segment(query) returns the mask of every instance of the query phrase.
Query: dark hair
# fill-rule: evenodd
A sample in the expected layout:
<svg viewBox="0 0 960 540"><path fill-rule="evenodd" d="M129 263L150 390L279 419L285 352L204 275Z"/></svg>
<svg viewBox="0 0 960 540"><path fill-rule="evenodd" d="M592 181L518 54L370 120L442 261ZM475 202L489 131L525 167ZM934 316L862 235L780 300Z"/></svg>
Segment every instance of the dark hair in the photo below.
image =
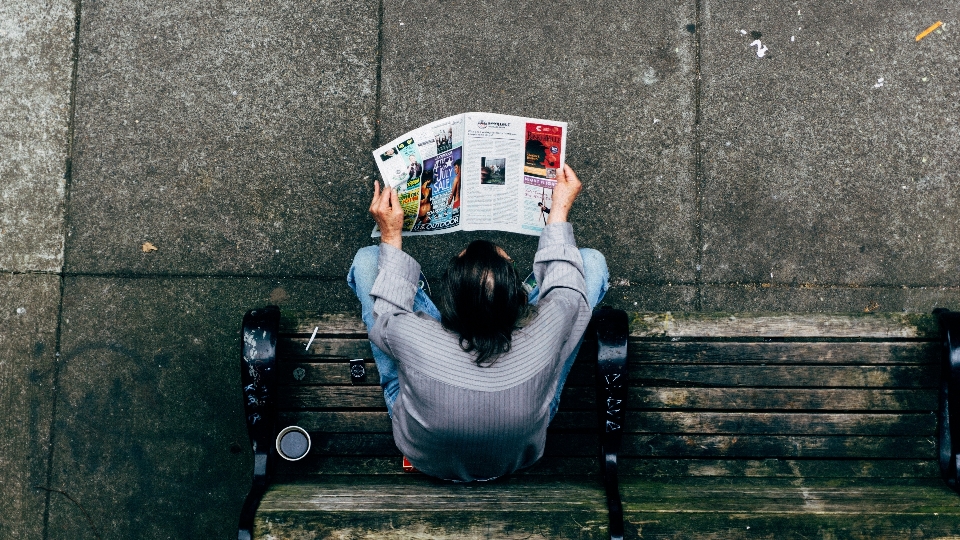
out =
<svg viewBox="0 0 960 540"><path fill-rule="evenodd" d="M441 315L441 325L459 335L461 348L468 352L476 351L477 357L475 361L479 367L486 363L492 364L498 356L510 350L512 334L530 312L526 291L522 285L522 279L514 268L512 262L500 255L495 244L484 240L476 240L470 244L462 254L452 258L441 280L436 303Z"/></svg>

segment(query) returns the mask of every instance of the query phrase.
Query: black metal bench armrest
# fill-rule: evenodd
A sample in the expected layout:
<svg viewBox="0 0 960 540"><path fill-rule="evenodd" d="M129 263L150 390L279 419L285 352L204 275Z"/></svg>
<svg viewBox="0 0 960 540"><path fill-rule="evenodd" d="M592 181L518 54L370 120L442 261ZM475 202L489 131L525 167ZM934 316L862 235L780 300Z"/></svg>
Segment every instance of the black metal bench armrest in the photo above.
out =
<svg viewBox="0 0 960 540"><path fill-rule="evenodd" d="M593 313L592 326L597 333L598 347L597 370L597 386L601 449L601 464L609 514L609 532L612 540L622 540L624 533L623 511L618 483L617 462L623 435L625 416L625 404L627 397L627 343L629 335L629 327L627 315L624 311L607 308L602 308Z"/></svg>
<svg viewBox="0 0 960 540"><path fill-rule="evenodd" d="M239 525L238 540L252 540L254 516L272 476L276 453L274 442L276 435L276 399L274 393L274 383L276 367L276 349L279 330L280 310L275 305L248 311L242 321L242 350L241 373L246 420L254 455L253 483L242 508Z"/></svg>
<svg viewBox="0 0 960 540"><path fill-rule="evenodd" d="M941 376L939 402L939 456L941 475L948 485L955 490L960 490L960 473L958 461L960 457L960 448L957 447L960 442L960 313L941 309L933 311L938 317L940 326L942 343L941 362Z"/></svg>

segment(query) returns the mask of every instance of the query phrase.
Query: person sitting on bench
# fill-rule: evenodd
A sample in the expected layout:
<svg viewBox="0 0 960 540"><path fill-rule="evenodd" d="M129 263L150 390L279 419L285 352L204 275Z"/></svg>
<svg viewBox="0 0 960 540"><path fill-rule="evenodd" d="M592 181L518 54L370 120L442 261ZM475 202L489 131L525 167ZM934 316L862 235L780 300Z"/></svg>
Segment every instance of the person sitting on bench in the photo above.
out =
<svg viewBox="0 0 960 540"><path fill-rule="evenodd" d="M438 478L459 481L490 480L533 465L543 454L548 424L556 412L563 385L573 363L593 310L607 291L609 275L603 254L591 249L577 249L568 214L582 186L572 168L565 166L557 177L550 217L541 234L533 270L537 285L528 293L508 254L490 241L476 240L451 259L433 301L418 283L424 283L418 262L402 250L403 213L396 192L375 182L370 212L382 232L380 245L359 249L348 275L348 283L360 299L397 447L419 471Z"/></svg>

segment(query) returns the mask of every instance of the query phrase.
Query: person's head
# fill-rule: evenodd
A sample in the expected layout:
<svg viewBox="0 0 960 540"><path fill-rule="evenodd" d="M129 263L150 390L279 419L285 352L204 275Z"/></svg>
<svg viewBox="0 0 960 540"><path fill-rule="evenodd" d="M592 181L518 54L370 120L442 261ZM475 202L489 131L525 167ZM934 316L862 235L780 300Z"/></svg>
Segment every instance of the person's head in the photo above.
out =
<svg viewBox="0 0 960 540"><path fill-rule="evenodd" d="M462 252L451 260L441 280L436 303L441 315L441 325L459 335L461 348L468 352L477 352L476 364L480 365L493 363L497 356L510 350L512 335L530 311L526 292L522 284L522 279L514 268L513 262L501 248L486 240L475 240Z"/></svg>
<svg viewBox="0 0 960 540"><path fill-rule="evenodd" d="M458 175L460 174L461 160L462 159L457 159L456 161L455 159L453 166L456 173Z"/></svg>
<svg viewBox="0 0 960 540"><path fill-rule="evenodd" d="M492 171L490 167L484 166L482 167L481 168L481 183L485 183L489 181Z"/></svg>

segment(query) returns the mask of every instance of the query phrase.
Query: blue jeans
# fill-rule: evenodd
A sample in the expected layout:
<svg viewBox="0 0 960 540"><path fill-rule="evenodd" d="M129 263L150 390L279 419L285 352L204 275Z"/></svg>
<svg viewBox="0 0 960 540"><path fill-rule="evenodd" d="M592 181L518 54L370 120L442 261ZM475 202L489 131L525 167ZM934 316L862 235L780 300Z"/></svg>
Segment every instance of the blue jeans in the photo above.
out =
<svg viewBox="0 0 960 540"><path fill-rule="evenodd" d="M366 246L357 252L347 277L348 284L357 295L361 303L362 311L362 319L369 331L374 324L373 309L374 299L369 295L379 271L378 264L379 246ZM579 249L583 260L587 297L591 309L595 308L604 296L608 288L609 273L604 256L598 251L586 248ZM380 376L380 383L383 390L388 412L392 418L392 407L399 393L399 386L396 361L371 342L371 348ZM570 357L566 359L559 379L558 386L550 407L551 419L556 413L565 381L580 348L579 342ZM414 299L413 312L422 312L439 321L441 317L435 305L422 289L418 289ZM529 304L535 304L539 298L539 287L535 287L529 294Z"/></svg>

